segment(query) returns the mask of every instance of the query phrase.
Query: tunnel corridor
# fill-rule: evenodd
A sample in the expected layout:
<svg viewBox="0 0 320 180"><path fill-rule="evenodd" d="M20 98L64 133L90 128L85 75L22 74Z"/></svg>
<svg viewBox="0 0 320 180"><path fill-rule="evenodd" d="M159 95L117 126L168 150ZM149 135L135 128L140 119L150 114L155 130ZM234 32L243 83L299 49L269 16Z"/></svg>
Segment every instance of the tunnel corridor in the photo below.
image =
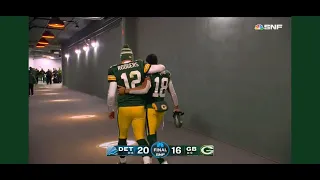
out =
<svg viewBox="0 0 320 180"><path fill-rule="evenodd" d="M117 157L106 157L106 148L104 143L117 141L117 129L116 120L108 120L106 103L103 99L66 88L56 84L51 85L37 84L35 91L35 95L29 98L29 155L31 164L117 164ZM215 146L215 155L212 157L168 157L169 164L270 164L275 162L268 160L256 155L204 136L183 128L177 130L172 123L167 122L162 130L159 131L159 140L163 141L171 145L198 145L211 144ZM142 159L137 157L128 157L128 164L142 164ZM129 139L133 140L132 132ZM158 163L155 159L152 163Z"/></svg>

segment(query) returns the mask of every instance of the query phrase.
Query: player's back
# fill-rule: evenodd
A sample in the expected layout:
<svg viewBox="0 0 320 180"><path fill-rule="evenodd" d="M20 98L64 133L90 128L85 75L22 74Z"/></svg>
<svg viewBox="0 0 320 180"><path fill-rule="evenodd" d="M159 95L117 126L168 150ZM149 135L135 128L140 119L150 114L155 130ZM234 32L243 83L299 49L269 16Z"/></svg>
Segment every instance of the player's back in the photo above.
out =
<svg viewBox="0 0 320 180"><path fill-rule="evenodd" d="M167 71L165 71L161 73L156 73L149 76L151 81L151 87L147 95L147 107L152 107L152 103L157 102L164 101L169 84L171 76L170 72L166 70Z"/></svg>
<svg viewBox="0 0 320 180"><path fill-rule="evenodd" d="M126 87L127 89L134 88L141 85L144 80L145 77L144 62L140 60L136 60L128 63L120 64L115 65L111 67L111 70L115 77L117 84L120 86ZM117 100L118 104L118 107L139 106L144 106L146 101L145 95L135 95L127 94L122 96L118 96Z"/></svg>

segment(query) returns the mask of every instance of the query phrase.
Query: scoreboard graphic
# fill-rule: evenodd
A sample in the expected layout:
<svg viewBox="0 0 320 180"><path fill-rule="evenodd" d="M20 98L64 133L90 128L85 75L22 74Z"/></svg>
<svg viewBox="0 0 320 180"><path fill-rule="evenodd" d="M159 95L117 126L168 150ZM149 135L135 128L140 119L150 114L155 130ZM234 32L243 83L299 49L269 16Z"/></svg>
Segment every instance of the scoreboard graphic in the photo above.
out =
<svg viewBox="0 0 320 180"><path fill-rule="evenodd" d="M169 155L170 153L170 146L167 144L163 142L157 142L153 144L150 149L151 153L152 156L156 158L163 158Z"/></svg>
<svg viewBox="0 0 320 180"><path fill-rule="evenodd" d="M145 146L112 146L107 148L107 153L106 151L107 156L152 156L155 158L163 158L169 156L213 156L214 154L214 146L212 145L203 145L199 146L187 145L177 145L173 146L168 144L164 142L155 142L151 147Z"/></svg>

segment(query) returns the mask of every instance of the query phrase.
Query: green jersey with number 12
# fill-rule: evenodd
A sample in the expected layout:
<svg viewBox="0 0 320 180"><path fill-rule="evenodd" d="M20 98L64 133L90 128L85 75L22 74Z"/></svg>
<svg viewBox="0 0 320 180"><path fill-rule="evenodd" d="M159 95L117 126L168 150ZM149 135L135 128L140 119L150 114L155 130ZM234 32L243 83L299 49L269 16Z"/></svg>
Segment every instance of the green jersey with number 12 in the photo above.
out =
<svg viewBox="0 0 320 180"><path fill-rule="evenodd" d="M146 76L146 74L149 70L151 66L152 65L148 64L141 60L137 60L127 63L114 65L109 68L108 75L108 82L117 82L118 85L125 87L128 89L134 88L141 85L144 80ZM145 106L146 102L146 95L144 95L124 94L126 95L118 96L117 100L118 104L118 107L139 106Z"/></svg>
<svg viewBox="0 0 320 180"><path fill-rule="evenodd" d="M150 75L149 75L151 82L151 87L147 95L147 108L152 108L152 103L162 101L164 101L165 96L168 88L171 76L171 73L167 70L165 70L165 71L161 73L157 73Z"/></svg>

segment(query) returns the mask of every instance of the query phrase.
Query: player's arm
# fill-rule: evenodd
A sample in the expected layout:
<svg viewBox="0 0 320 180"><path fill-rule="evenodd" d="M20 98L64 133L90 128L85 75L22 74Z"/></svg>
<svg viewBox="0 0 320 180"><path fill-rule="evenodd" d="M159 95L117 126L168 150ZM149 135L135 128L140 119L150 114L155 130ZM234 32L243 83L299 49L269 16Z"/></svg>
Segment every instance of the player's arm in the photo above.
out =
<svg viewBox="0 0 320 180"><path fill-rule="evenodd" d="M109 87L108 91L107 100L108 112L110 113L114 112L115 108L115 103L117 88L117 84L115 75L113 73L112 69L110 68L108 72L108 77ZM110 117L110 114L109 115Z"/></svg>
<svg viewBox="0 0 320 180"><path fill-rule="evenodd" d="M152 74L164 71L166 69L164 65L160 64L154 64L152 65L147 63L147 64L144 65L144 73L148 74Z"/></svg>
<svg viewBox="0 0 320 180"><path fill-rule="evenodd" d="M175 90L173 84L172 80L170 80L169 83L168 88L168 92L170 93L172 101L174 105L174 109L177 110L179 110L178 98Z"/></svg>
<svg viewBox="0 0 320 180"><path fill-rule="evenodd" d="M125 89L125 94L144 94L148 93L148 92L151 87L151 81L149 77L146 77L144 81L141 86L140 86L133 88L129 89Z"/></svg>
<svg viewBox="0 0 320 180"><path fill-rule="evenodd" d="M108 112L110 112L114 111L115 103L117 88L117 82L110 82L109 85L107 100L108 110Z"/></svg>

